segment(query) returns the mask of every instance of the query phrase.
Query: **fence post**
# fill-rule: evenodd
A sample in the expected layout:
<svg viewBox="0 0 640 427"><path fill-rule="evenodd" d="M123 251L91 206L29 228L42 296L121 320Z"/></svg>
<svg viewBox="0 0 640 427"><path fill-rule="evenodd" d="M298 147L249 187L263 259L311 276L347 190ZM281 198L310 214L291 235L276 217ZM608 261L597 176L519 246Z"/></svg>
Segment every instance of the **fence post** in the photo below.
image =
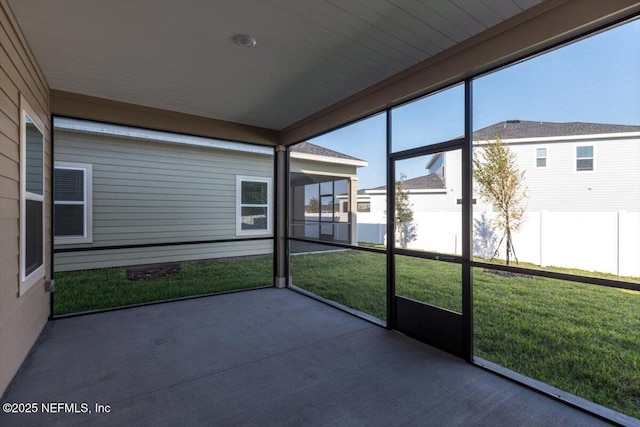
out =
<svg viewBox="0 0 640 427"><path fill-rule="evenodd" d="M621 230L621 218L622 212L618 210L616 218L616 274L620 277L621 265L620 261L621 249L620 247L621 243L621 238L620 234Z"/></svg>

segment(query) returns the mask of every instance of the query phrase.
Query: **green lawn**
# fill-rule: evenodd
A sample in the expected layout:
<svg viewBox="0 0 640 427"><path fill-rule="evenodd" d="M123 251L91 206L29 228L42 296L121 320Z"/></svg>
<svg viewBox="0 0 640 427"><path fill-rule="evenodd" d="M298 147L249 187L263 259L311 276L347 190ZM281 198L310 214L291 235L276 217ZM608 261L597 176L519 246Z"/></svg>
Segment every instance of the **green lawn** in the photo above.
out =
<svg viewBox="0 0 640 427"><path fill-rule="evenodd" d="M291 268L292 284L323 297L374 316L386 321L386 254L346 250L337 252L299 255L291 256Z"/></svg>
<svg viewBox="0 0 640 427"><path fill-rule="evenodd" d="M507 277L475 267L474 272L474 311L475 355L595 402L635 417L640 417L640 292L630 291L536 277ZM385 255L360 251L301 255L291 257L293 284L324 297L385 320ZM460 265L400 256L396 260L397 294L457 311L461 310Z"/></svg>
<svg viewBox="0 0 640 427"><path fill-rule="evenodd" d="M131 281L126 279L125 268L117 268L55 273L56 285L54 311L55 315L109 308L155 301L271 285L273 281L273 256L257 257L206 260L182 263L180 272L174 275L156 278Z"/></svg>
<svg viewBox="0 0 640 427"><path fill-rule="evenodd" d="M474 309L475 355L616 410L640 418L640 292L602 287L537 277L507 277L476 267L473 272L474 280ZM113 307L172 298L268 285L272 283L272 256L256 258L215 260L183 263L181 272L173 276L149 280L127 281L121 268L56 274L55 313L59 314ZM384 320L386 316L386 254L346 250L337 252L300 255L291 257L291 273L294 285ZM398 255L396 259L397 294L460 312L461 308L461 269L459 265Z"/></svg>

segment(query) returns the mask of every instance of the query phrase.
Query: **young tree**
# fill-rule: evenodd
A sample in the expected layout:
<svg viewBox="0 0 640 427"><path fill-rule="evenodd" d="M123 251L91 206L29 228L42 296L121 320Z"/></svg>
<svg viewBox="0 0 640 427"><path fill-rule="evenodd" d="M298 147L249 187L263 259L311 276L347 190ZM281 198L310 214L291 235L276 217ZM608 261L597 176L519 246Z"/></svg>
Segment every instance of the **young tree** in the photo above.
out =
<svg viewBox="0 0 640 427"><path fill-rule="evenodd" d="M309 203L307 207L307 212L310 213L318 213L319 211L319 202L317 198L313 197L309 200Z"/></svg>
<svg viewBox="0 0 640 427"><path fill-rule="evenodd" d="M416 234L415 225L413 225L414 214L408 198L408 191L404 190L403 183L406 178L406 174L401 174L395 185L395 220L396 238L399 243L401 248L406 248L410 242L416 239L417 235Z"/></svg>
<svg viewBox="0 0 640 427"><path fill-rule="evenodd" d="M509 265L511 253L517 259L512 239L513 233L518 230L524 219L524 206L527 197L526 188L523 184L525 171L519 171L516 162L516 155L510 151L508 147L502 143L501 138L496 138L495 142L489 143L481 149L475 150L478 155L474 155L473 164L474 168L473 173L474 179L479 185L479 193L486 201L497 208L497 218L492 222L503 233L493 255L492 259L496 256L502 243L506 241L506 264Z"/></svg>

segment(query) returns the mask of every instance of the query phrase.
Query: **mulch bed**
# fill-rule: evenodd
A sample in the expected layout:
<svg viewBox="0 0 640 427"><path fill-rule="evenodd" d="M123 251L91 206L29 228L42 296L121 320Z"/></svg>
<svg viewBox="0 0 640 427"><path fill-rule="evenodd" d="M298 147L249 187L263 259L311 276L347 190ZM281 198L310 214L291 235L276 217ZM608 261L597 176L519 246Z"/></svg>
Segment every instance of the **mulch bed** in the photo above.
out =
<svg viewBox="0 0 640 427"><path fill-rule="evenodd" d="M126 278L129 280L139 280L152 279L160 277L169 276L179 273L181 271L181 267L180 263L170 263L166 264L160 264L136 266L126 268Z"/></svg>
<svg viewBox="0 0 640 427"><path fill-rule="evenodd" d="M531 279L533 276L526 274L512 272L499 270L485 270L485 273L486 272L500 276L505 277L515 277Z"/></svg>

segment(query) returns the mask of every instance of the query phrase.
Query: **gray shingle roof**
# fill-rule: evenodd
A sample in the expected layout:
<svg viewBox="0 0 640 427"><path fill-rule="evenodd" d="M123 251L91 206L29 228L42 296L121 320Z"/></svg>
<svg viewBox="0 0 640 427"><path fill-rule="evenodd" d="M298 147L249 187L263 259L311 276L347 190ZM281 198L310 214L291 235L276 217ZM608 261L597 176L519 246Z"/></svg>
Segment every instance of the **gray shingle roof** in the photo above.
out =
<svg viewBox="0 0 640 427"><path fill-rule="evenodd" d="M444 183L440 177L434 173L410 179L403 180L403 190L413 190L417 189L421 190L428 189L444 189L445 187ZM376 187L369 190L386 190L386 185ZM359 190L357 194L364 194L367 190Z"/></svg>
<svg viewBox="0 0 640 427"><path fill-rule="evenodd" d="M585 135L630 132L640 132L640 126L575 122L548 122L513 120L508 120L484 128L474 132L474 141L494 140L497 136L503 139L510 139L544 137ZM291 147L292 152L304 153L350 160L363 161L361 159L307 142L302 142ZM429 187L415 187L419 188L431 188Z"/></svg>
<svg viewBox="0 0 640 427"><path fill-rule="evenodd" d="M343 153L338 152L307 142L302 142L291 147L291 151L294 152L324 156L345 159L361 161L363 160Z"/></svg>
<svg viewBox="0 0 640 427"><path fill-rule="evenodd" d="M479 141L492 140L498 137L505 139L532 138L539 137L569 136L612 133L631 132L640 132L640 126L607 124L576 122L565 122L561 123L513 120L508 120L484 128L474 132L474 140Z"/></svg>

